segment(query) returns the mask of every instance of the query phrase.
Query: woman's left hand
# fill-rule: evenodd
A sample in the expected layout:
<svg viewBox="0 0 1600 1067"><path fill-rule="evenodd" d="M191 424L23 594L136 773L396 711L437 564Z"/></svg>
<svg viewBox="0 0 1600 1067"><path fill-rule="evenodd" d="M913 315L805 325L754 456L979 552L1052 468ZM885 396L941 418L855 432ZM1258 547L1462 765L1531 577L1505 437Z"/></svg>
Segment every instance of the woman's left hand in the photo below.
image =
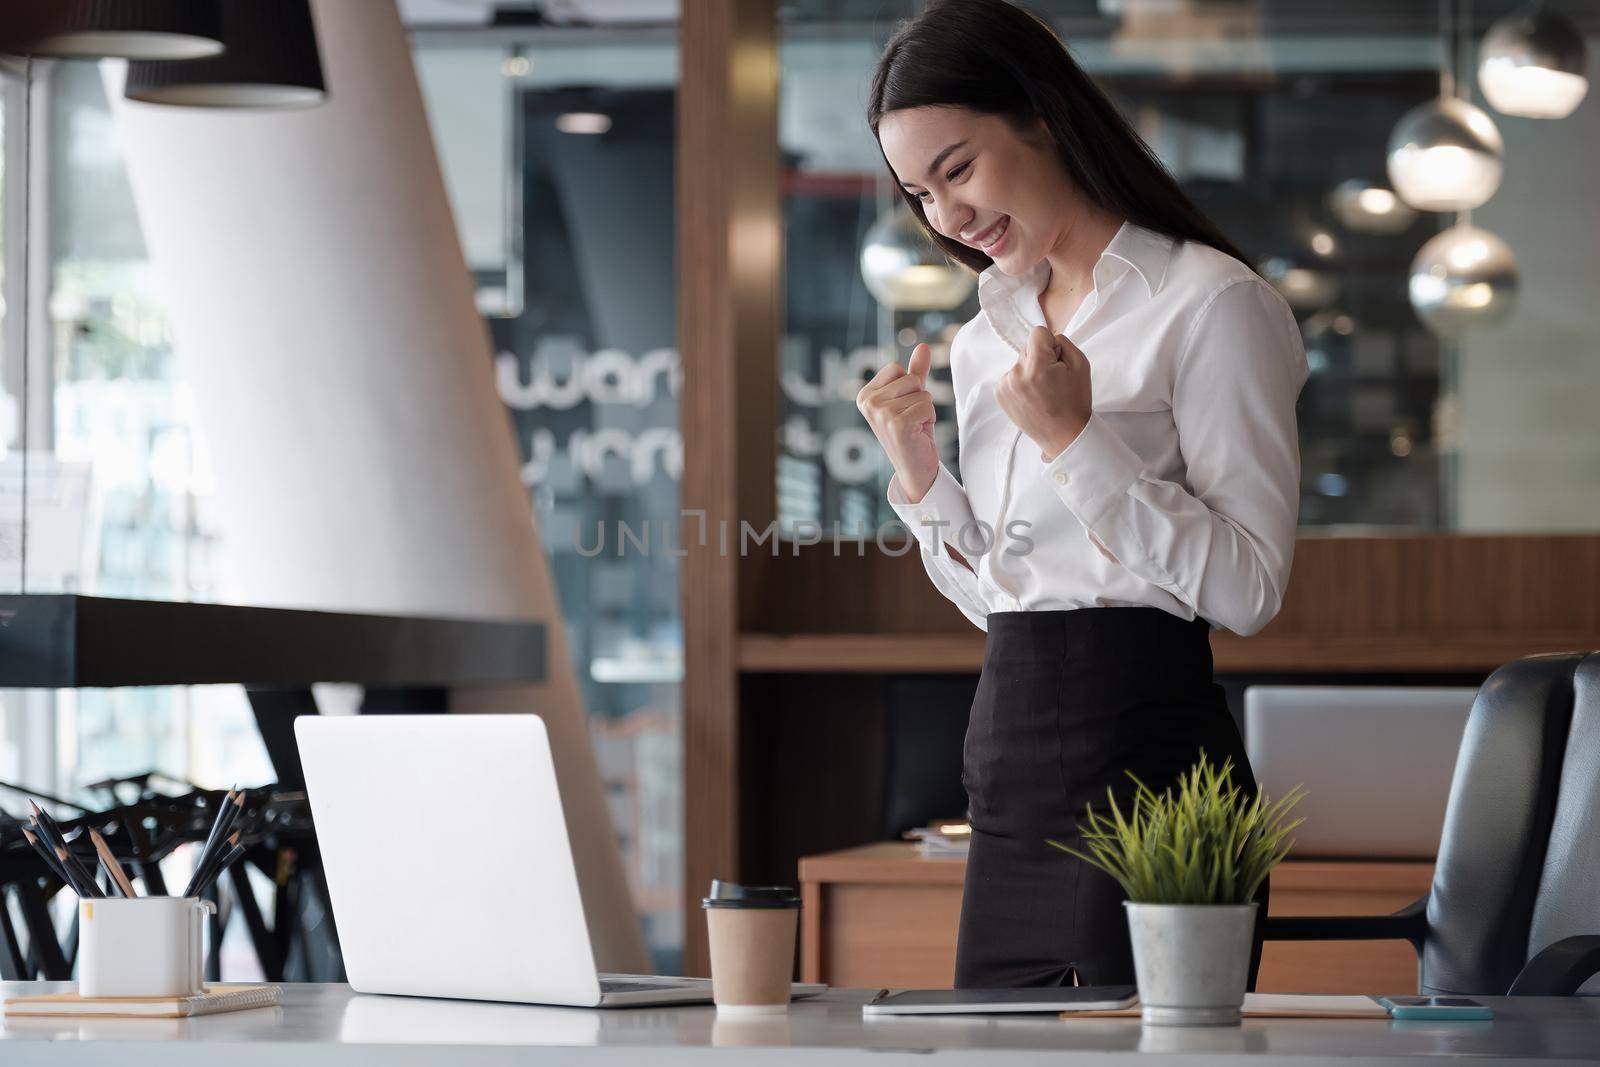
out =
<svg viewBox="0 0 1600 1067"><path fill-rule="evenodd" d="M1088 422L1092 409L1091 368L1086 357L1066 336L1054 336L1042 325L1033 329L1022 357L996 384L995 397L1001 408L1017 427L1041 448L1045 462L1051 461L1073 442Z"/></svg>

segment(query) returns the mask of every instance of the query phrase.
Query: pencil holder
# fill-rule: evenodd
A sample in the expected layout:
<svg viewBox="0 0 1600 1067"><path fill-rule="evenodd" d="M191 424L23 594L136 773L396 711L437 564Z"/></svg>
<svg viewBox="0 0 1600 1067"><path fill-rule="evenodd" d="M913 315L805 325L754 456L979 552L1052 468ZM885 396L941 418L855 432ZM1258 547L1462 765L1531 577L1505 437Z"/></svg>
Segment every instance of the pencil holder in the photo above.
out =
<svg viewBox="0 0 1600 1067"><path fill-rule="evenodd" d="M82 899L79 904L79 995L88 998L115 997L170 997L194 995L203 991L204 917L215 905L199 898L153 897Z"/></svg>

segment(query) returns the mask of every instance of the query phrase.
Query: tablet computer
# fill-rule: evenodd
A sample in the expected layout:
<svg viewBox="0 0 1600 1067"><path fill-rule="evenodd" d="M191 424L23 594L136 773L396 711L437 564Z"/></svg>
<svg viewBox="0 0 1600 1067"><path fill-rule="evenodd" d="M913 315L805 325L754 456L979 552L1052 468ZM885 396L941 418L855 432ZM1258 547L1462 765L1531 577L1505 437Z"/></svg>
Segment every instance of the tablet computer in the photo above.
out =
<svg viewBox="0 0 1600 1067"><path fill-rule="evenodd" d="M1138 1000L1136 986L1078 986L1031 988L977 988L934 990L882 990L862 1007L863 1015L955 1014L980 1013L1012 1013L1114 1010L1131 1006Z"/></svg>

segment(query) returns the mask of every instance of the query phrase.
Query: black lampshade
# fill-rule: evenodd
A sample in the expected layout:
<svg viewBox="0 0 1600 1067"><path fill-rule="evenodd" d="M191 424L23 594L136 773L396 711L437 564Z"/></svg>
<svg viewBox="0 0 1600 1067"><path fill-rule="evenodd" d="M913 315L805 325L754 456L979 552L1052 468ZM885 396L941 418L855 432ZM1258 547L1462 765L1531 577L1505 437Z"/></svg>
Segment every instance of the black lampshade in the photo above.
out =
<svg viewBox="0 0 1600 1067"><path fill-rule="evenodd" d="M189 106L278 108L315 106L327 97L309 0L213 0L218 8L226 51L218 57L187 62L135 62L129 63L124 94L130 99L145 102Z"/></svg>
<svg viewBox="0 0 1600 1067"><path fill-rule="evenodd" d="M217 0L0 0L0 51L55 57L114 57L157 60L188 60L220 54L223 49Z"/></svg>

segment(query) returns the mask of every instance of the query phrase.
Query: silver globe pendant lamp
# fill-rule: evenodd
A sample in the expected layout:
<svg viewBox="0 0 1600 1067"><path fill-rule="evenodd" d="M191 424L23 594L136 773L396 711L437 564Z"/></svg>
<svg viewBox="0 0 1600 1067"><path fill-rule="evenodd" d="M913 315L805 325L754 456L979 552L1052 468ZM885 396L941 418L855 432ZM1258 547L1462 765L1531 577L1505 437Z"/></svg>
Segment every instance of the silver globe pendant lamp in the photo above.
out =
<svg viewBox="0 0 1600 1067"><path fill-rule="evenodd" d="M860 269L868 290L879 303L894 310L944 311L959 307L970 295L976 284L976 276L962 266L952 263L928 238L920 222L908 211L895 207L881 215L866 232L860 258Z"/></svg>
<svg viewBox="0 0 1600 1067"><path fill-rule="evenodd" d="M1351 179L1341 183L1328 193L1326 200L1328 208L1345 228L1360 233L1391 235L1401 233L1410 228L1418 216L1417 211L1404 202L1391 189L1359 179Z"/></svg>
<svg viewBox="0 0 1600 1067"><path fill-rule="evenodd" d="M1445 28L1445 60L1441 70L1441 90L1439 98L1416 107L1403 116L1391 134L1387 152L1387 170L1395 192L1407 205L1422 211L1453 212L1470 210L1488 201L1499 187L1502 174L1503 142L1497 127L1485 112L1457 95L1455 74L1456 32ZM1447 11L1452 0L1441 0L1441 23L1448 26Z"/></svg>
<svg viewBox="0 0 1600 1067"><path fill-rule="evenodd" d="M1412 263L1408 281L1409 297L1418 316L1435 334L1450 341L1470 330L1503 322L1514 309L1519 283L1519 272L1514 254L1505 240L1463 220L1424 243Z"/></svg>
<svg viewBox="0 0 1600 1067"><path fill-rule="evenodd" d="M1325 308L1338 298L1340 289L1337 279L1325 271L1303 264L1287 256L1269 256L1258 264L1261 275L1279 291L1291 308L1298 312Z"/></svg>
<svg viewBox="0 0 1600 1067"><path fill-rule="evenodd" d="M215 0L0 0L0 51L42 58L105 58L189 60L220 54L224 47Z"/></svg>
<svg viewBox="0 0 1600 1067"><path fill-rule="evenodd" d="M226 52L214 58L183 63L161 62L130 62L123 94L139 102L198 107L249 108L288 108L316 106L325 100L327 93L309 0L213 0L219 10Z"/></svg>
<svg viewBox="0 0 1600 1067"><path fill-rule="evenodd" d="M1387 162L1388 173L1396 194L1407 204L1417 210L1443 212L1469 210L1488 201L1499 187L1502 174L1503 143L1497 128L1485 112L1460 98L1445 96L1413 109L1402 118L1389 138Z"/></svg>
<svg viewBox="0 0 1600 1067"><path fill-rule="evenodd" d="M1560 119L1572 113L1585 96L1589 87L1587 46L1581 33L1569 20L1540 6L1505 16L1491 25L1482 43L1478 71L1478 85L1489 104L1502 114L1539 119Z"/></svg>
<svg viewBox="0 0 1600 1067"><path fill-rule="evenodd" d="M1457 340L1468 331L1504 321L1514 309L1520 278L1515 255L1505 240L1471 223L1470 209L1487 200L1499 183L1500 143L1498 132L1484 113L1456 97L1455 62L1459 33L1446 32L1446 62L1441 74L1441 98L1435 106L1441 113L1450 112L1460 131L1446 136L1435 127L1432 146L1453 149L1458 164L1452 172L1443 168L1416 176L1440 205L1432 210L1456 210L1455 224L1427 241L1413 258L1408 279L1408 297L1418 317L1434 334L1447 341ZM1397 142L1408 132L1404 118L1391 141L1390 165L1397 192L1416 207L1426 208L1402 189L1395 170ZM1456 195L1452 206L1444 192L1453 180ZM1441 0L1441 24L1452 1ZM1479 158L1462 164L1474 152ZM1486 162L1492 149L1493 168Z"/></svg>

